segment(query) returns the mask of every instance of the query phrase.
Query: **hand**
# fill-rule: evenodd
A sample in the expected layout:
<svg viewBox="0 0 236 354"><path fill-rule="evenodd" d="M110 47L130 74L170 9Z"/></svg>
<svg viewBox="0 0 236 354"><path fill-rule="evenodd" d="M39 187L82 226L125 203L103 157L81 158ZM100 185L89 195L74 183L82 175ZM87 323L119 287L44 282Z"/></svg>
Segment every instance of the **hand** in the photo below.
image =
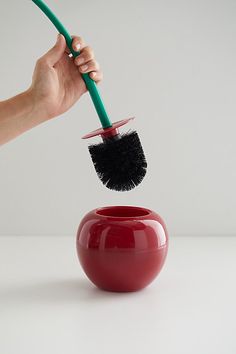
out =
<svg viewBox="0 0 236 354"><path fill-rule="evenodd" d="M102 73L97 62L94 58L93 50L90 47L86 46L82 38L78 37L73 37L73 41L72 46L75 51L80 51L80 55L75 59L69 56L70 52L66 45L65 37L59 34L56 44L43 56L38 60L34 71L31 88L29 89L36 111L40 111L44 120L48 120L65 112L86 92L86 87L82 78L81 73L88 73L93 80L98 83L102 78Z"/></svg>

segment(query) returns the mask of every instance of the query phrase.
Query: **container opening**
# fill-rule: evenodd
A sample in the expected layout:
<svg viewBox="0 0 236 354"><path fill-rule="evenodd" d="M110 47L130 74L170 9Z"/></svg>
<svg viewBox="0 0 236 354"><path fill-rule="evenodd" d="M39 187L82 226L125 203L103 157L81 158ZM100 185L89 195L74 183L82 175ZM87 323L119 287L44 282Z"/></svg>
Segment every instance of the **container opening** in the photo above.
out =
<svg viewBox="0 0 236 354"><path fill-rule="evenodd" d="M147 209L139 207L119 206L114 206L112 207L108 207L102 208L96 211L96 213L103 216L116 217L139 217L147 215L151 214L149 213L151 212Z"/></svg>

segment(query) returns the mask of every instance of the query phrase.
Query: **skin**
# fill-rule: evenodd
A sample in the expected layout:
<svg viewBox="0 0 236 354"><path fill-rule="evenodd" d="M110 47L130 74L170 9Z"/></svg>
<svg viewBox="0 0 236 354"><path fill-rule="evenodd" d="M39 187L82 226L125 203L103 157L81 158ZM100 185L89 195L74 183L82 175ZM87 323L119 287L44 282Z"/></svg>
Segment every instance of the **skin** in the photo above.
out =
<svg viewBox="0 0 236 354"><path fill-rule="evenodd" d="M90 47L86 46L82 38L78 37L73 37L73 50L80 51L80 55L75 59L69 56L69 51L66 45L65 39L62 35L58 35L56 44L44 55L37 61L33 75L32 83L29 89L10 99L0 102L0 145L4 144L36 126L62 114L70 109L86 91L86 87L82 78L81 73L89 73L90 77L97 83L102 80L102 73L98 64L94 57L93 51Z"/></svg>

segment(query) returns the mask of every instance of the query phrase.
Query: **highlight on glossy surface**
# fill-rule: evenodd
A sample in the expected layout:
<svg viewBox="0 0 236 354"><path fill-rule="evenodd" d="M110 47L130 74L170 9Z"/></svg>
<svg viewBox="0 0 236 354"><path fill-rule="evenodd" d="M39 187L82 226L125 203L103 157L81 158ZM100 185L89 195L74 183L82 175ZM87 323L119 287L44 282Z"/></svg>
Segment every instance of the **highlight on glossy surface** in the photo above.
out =
<svg viewBox="0 0 236 354"><path fill-rule="evenodd" d="M110 206L96 209L95 209L86 214L79 225L76 242L77 252L81 266L88 277L96 286L104 290L119 292L137 291L149 285L156 277L162 268L165 261L168 249L168 233L164 222L158 214L151 210L146 208L131 206Z"/></svg>

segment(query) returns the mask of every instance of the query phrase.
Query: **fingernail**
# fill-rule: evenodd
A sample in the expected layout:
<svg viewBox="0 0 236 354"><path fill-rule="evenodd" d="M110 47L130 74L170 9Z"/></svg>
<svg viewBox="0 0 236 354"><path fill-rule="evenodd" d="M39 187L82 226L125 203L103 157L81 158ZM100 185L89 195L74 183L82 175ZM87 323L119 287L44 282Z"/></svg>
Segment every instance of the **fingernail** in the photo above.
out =
<svg viewBox="0 0 236 354"><path fill-rule="evenodd" d="M88 65L84 65L80 67L82 71L86 71L88 69Z"/></svg>
<svg viewBox="0 0 236 354"><path fill-rule="evenodd" d="M96 72L91 72L90 75L91 79L94 80L96 79Z"/></svg>
<svg viewBox="0 0 236 354"><path fill-rule="evenodd" d="M77 65L81 65L84 61L84 58L82 57L77 57L76 61Z"/></svg>
<svg viewBox="0 0 236 354"><path fill-rule="evenodd" d="M80 43L77 43L75 46L75 50L78 51L79 51L81 46Z"/></svg>

